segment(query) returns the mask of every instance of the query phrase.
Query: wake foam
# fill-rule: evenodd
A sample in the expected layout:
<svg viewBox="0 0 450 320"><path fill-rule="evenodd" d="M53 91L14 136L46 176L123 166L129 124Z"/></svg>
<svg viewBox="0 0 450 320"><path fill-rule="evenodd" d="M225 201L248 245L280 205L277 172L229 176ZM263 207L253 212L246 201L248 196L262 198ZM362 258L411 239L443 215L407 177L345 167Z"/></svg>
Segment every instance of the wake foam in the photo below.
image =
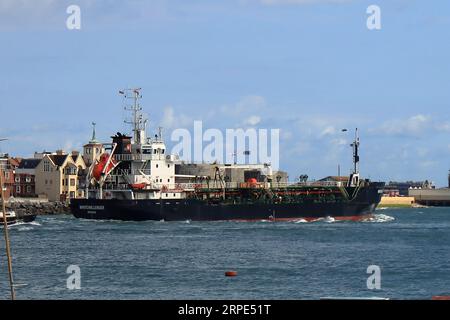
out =
<svg viewBox="0 0 450 320"><path fill-rule="evenodd" d="M393 217L388 215L382 214L374 214L373 217L372 217L362 220L362 222L363 222L382 223L394 221L396 219Z"/></svg>

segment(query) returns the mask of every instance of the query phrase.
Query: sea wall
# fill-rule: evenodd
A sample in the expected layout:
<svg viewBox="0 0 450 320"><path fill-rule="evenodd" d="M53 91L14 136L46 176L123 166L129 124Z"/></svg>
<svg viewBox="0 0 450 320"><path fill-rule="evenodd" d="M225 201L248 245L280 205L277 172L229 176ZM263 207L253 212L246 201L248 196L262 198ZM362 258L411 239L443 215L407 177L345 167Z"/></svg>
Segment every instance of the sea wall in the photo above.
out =
<svg viewBox="0 0 450 320"><path fill-rule="evenodd" d="M382 197L379 207L413 207L415 201L414 197Z"/></svg>
<svg viewBox="0 0 450 320"><path fill-rule="evenodd" d="M47 200L37 199L28 199L14 198L10 198L6 203L6 207L8 211L13 211L19 216L29 214L46 215L61 214L70 213L70 209L67 203L61 202L51 202Z"/></svg>

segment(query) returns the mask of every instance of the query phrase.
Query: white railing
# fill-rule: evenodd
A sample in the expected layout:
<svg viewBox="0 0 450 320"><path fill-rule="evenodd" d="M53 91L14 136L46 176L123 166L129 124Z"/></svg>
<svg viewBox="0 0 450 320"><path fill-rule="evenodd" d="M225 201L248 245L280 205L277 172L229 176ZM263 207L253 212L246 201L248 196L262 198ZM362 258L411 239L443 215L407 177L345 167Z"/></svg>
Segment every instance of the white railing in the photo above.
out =
<svg viewBox="0 0 450 320"><path fill-rule="evenodd" d="M114 154L114 159L117 161L138 161L159 160L172 160L167 158L165 155L156 154Z"/></svg>
<svg viewBox="0 0 450 320"><path fill-rule="evenodd" d="M113 177L117 176L130 175L140 175L144 174L145 175L151 175L151 171L150 169L140 170L142 169L126 170L122 169L118 169L117 173L115 174L110 174L109 176Z"/></svg>
<svg viewBox="0 0 450 320"><path fill-rule="evenodd" d="M178 191L184 191L182 190L191 191L201 189L235 189L240 188L273 189L295 187L342 187L346 184L342 182L333 182L329 181L325 182L321 181L302 182L268 183L247 183L229 182L223 183L211 181L207 183L203 181L196 183L155 183L149 184L143 189L160 190L169 192ZM117 190L130 190L130 185L126 183L122 183L118 185L114 183L106 183L103 187L104 190L116 189Z"/></svg>

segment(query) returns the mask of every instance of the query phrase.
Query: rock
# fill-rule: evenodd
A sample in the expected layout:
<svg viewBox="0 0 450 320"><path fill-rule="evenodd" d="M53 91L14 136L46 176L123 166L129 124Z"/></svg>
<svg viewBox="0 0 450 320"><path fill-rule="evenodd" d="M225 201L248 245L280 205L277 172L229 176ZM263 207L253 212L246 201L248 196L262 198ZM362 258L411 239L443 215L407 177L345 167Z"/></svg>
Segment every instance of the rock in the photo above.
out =
<svg viewBox="0 0 450 320"><path fill-rule="evenodd" d="M61 202L51 202L29 201L20 201L19 199L15 199L11 202L7 201L6 206L7 210L11 210L16 212L18 214L27 214L48 215L59 214L70 213L70 209L68 204Z"/></svg>

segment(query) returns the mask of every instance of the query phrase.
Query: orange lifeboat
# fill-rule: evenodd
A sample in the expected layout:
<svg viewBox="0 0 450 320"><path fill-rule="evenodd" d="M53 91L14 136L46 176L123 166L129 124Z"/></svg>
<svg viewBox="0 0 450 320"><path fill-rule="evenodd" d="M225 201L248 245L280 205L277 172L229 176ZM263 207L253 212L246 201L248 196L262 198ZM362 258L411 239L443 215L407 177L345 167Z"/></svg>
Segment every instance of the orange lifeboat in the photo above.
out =
<svg viewBox="0 0 450 320"><path fill-rule="evenodd" d="M140 190L145 188L146 186L146 184L144 183L138 183L134 184L131 184L131 186L133 189L137 189Z"/></svg>
<svg viewBox="0 0 450 320"><path fill-rule="evenodd" d="M114 159L111 159L106 170L104 170L110 156L108 153L105 153L100 156L100 158L98 162L94 167L92 174L94 178L98 181L99 181L103 173L103 172L108 173L113 169L116 163L115 163Z"/></svg>
<svg viewBox="0 0 450 320"><path fill-rule="evenodd" d="M247 183L248 187L254 188L257 187L258 181L257 183L257 179L253 178L251 178L247 180Z"/></svg>

